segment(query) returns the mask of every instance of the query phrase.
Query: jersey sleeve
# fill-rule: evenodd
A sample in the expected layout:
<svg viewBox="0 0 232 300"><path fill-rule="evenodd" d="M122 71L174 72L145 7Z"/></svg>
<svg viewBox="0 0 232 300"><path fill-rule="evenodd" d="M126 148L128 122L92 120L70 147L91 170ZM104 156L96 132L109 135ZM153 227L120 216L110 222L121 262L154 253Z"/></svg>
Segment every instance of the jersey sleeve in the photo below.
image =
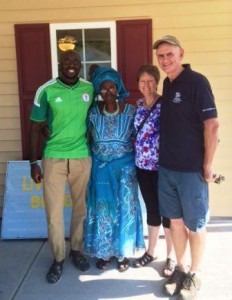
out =
<svg viewBox="0 0 232 300"><path fill-rule="evenodd" d="M48 109L47 99L46 90L42 90L40 91L38 90L35 96L34 102L32 108L30 116L30 120L36 122L42 122L46 120L47 118L47 107Z"/></svg>

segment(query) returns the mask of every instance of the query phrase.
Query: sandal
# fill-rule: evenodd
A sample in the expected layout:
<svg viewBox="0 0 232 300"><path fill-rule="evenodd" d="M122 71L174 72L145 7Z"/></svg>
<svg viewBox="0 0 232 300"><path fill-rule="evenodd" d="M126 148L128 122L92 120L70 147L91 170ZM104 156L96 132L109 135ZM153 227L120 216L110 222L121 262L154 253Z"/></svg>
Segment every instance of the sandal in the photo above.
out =
<svg viewBox="0 0 232 300"><path fill-rule="evenodd" d="M108 259L110 260L98 259L96 263L96 267L99 269L106 269L112 260L112 258Z"/></svg>
<svg viewBox="0 0 232 300"><path fill-rule="evenodd" d="M150 255L146 252L143 254L144 255L134 261L133 266L136 268L144 267L145 266L156 259L158 258L156 257L154 257Z"/></svg>
<svg viewBox="0 0 232 300"><path fill-rule="evenodd" d="M129 259L125 257L122 261L118 261L118 265L117 267L119 272L123 272L127 270L129 267L130 266Z"/></svg>
<svg viewBox="0 0 232 300"><path fill-rule="evenodd" d="M166 262L163 268L163 276L166 277L170 277L173 273L175 269L176 264L175 260L171 259L172 258L167 258Z"/></svg>
<svg viewBox="0 0 232 300"><path fill-rule="evenodd" d="M59 263L55 261L54 261L49 270L46 276L47 281L52 284L54 284L58 283L62 276L63 266L63 261Z"/></svg>
<svg viewBox="0 0 232 300"><path fill-rule="evenodd" d="M82 255L80 251L76 251L72 250L70 252L70 256L72 259L73 263L77 269L78 269L83 272L85 272L89 270L90 266L86 258Z"/></svg>

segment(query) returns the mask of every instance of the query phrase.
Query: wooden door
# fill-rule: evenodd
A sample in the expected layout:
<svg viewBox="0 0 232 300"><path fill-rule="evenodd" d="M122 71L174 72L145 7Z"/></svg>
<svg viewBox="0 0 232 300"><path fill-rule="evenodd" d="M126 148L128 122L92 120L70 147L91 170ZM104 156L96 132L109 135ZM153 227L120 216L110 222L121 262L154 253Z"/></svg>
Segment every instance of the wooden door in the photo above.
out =
<svg viewBox="0 0 232 300"><path fill-rule="evenodd" d="M136 100L141 96L138 90L137 85L137 81L136 77L139 67L144 64L152 63L152 19L147 19L143 20L116 21L117 27L117 51L118 71L122 74L123 80L127 89L130 93L127 102L135 104Z"/></svg>
<svg viewBox="0 0 232 300"><path fill-rule="evenodd" d="M49 24L16 24L15 28L16 54L17 58L17 71L18 75L19 97L20 113L21 123L21 131L23 160L29 159L29 126L30 124L29 117L35 94L38 87L50 79L52 75L51 68L51 56L50 45ZM42 148L43 141L41 141L41 146Z"/></svg>

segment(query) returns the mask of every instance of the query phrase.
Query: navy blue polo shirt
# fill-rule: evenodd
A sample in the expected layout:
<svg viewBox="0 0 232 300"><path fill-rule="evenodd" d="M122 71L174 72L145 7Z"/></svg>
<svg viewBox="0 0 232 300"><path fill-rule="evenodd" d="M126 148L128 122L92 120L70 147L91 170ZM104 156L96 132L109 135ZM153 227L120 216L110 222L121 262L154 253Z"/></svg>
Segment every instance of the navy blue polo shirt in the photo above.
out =
<svg viewBox="0 0 232 300"><path fill-rule="evenodd" d="M160 146L160 150L159 165L168 169L185 172L193 172L198 171L202 172L203 167L204 149L204 139L203 132L204 126L203 121L208 119L217 117L217 112L212 91L209 83L206 77L201 74L191 70L190 65L183 65L184 69L178 77L171 82L168 77L164 80L163 91L163 100L161 108Z"/></svg>

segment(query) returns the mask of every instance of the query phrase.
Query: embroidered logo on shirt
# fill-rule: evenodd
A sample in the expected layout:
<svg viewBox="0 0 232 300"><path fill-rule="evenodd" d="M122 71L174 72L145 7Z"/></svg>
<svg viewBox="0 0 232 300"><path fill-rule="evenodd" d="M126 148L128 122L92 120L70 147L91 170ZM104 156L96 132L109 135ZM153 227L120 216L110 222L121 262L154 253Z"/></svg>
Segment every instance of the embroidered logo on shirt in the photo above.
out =
<svg viewBox="0 0 232 300"><path fill-rule="evenodd" d="M181 98L181 94L178 92L177 91L173 100L172 99L173 103L178 103L182 102Z"/></svg>
<svg viewBox="0 0 232 300"><path fill-rule="evenodd" d="M208 109L203 109L202 112L211 111L212 110L216 110L216 108L206 108Z"/></svg>
<svg viewBox="0 0 232 300"><path fill-rule="evenodd" d="M89 94L84 94L83 93L82 98L84 102L89 102L90 99Z"/></svg>
<svg viewBox="0 0 232 300"><path fill-rule="evenodd" d="M62 102L62 99L59 97L58 96L55 100L56 104L58 102Z"/></svg>

